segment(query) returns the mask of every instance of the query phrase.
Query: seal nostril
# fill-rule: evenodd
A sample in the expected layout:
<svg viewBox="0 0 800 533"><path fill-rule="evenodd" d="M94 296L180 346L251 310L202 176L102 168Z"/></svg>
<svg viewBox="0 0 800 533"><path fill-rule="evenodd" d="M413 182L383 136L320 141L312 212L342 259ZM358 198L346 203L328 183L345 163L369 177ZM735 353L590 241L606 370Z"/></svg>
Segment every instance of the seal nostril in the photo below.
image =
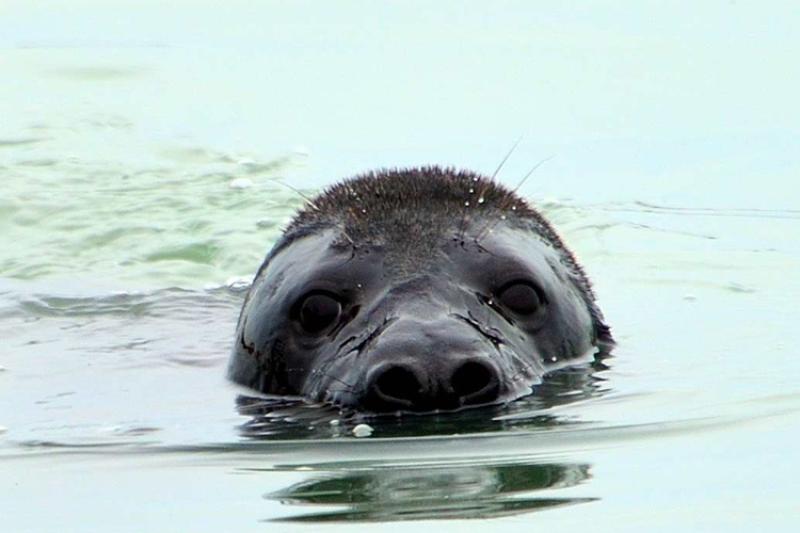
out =
<svg viewBox="0 0 800 533"><path fill-rule="evenodd" d="M379 404L372 406L378 410L388 410L413 407L417 398L422 394L424 387L416 372L406 366L398 365L392 365L380 372L374 379L370 388Z"/></svg>
<svg viewBox="0 0 800 533"><path fill-rule="evenodd" d="M493 367L485 363L477 361L467 361L457 368L451 376L451 385L455 394L461 398L462 405L470 404L487 403L496 399L499 391L499 382L496 372Z"/></svg>

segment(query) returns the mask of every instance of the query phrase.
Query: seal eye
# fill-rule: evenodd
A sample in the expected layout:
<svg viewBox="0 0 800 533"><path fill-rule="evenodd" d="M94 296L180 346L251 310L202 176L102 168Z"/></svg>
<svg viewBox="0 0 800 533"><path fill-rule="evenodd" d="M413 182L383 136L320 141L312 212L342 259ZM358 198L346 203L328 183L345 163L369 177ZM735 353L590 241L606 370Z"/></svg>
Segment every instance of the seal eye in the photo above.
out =
<svg viewBox="0 0 800 533"><path fill-rule="evenodd" d="M310 333L315 334L319 333L328 327L336 321L340 314L342 309L341 303L331 296L326 294L318 293L314 293L305 297L300 306L299 311L299 319L300 323L305 330Z"/></svg>
<svg viewBox="0 0 800 533"><path fill-rule="evenodd" d="M539 290L527 282L512 282L503 287L499 292L497 297L500 303L506 308L518 315L525 316L533 315L543 309L544 300Z"/></svg>

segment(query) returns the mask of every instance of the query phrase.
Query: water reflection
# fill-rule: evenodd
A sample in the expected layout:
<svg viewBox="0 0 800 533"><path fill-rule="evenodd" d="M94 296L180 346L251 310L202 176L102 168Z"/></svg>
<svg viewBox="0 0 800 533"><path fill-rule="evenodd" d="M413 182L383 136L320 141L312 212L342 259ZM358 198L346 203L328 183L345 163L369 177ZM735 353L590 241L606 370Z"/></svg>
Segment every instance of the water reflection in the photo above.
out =
<svg viewBox="0 0 800 533"><path fill-rule="evenodd" d="M575 486L591 478L589 464L543 462L541 458L515 456L499 463L498 455L454 463L456 454L464 461L464 448L470 446L467 435L493 433L501 438L532 430L539 431L574 426L586 422L557 416L551 408L601 396L609 390L601 375L606 368L607 354L590 364L568 368L550 374L532 395L509 404L433 415L369 416L332 407L305 403L299 399L238 397L237 410L251 418L240 429L243 436L256 441L272 442L290 439L338 440L344 445L355 438L353 430L358 424L368 423L372 430L370 437L386 444L387 451L402 446L398 439L418 444L420 437L451 436L454 448L441 460L420 457L395 459L379 454L355 463L319 462L307 467L319 473L301 482L264 496L291 506L310 506L310 512L268 519L272 521L308 522L371 521L471 518L488 518L526 513L596 500L592 497L560 497L551 490ZM407 446L403 446L404 453L411 453Z"/></svg>
<svg viewBox="0 0 800 533"><path fill-rule="evenodd" d="M266 499L277 500L285 504L315 507L343 507L342 509L317 511L270 519L270 521L316 522L488 518L526 513L598 500L591 497L556 497L549 493L540 495L535 494L544 490L571 487L590 479L590 466L586 464L524 464L407 467L383 466L371 469L342 471L319 476L266 495Z"/></svg>

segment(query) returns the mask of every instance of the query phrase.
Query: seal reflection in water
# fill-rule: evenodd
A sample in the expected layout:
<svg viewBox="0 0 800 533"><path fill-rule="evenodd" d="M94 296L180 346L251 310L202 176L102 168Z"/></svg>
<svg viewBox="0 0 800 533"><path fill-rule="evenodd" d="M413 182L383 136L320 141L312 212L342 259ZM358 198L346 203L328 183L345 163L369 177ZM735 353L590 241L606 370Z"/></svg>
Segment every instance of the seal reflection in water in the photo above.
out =
<svg viewBox="0 0 800 533"><path fill-rule="evenodd" d="M586 363L613 343L584 272L543 216L514 193L490 179L469 172L431 167L375 172L341 182L324 191L297 214L258 270L239 317L229 376L235 382L267 394L294 395L373 413L406 411L427 412L504 402L529 394L548 372L574 364Z"/></svg>

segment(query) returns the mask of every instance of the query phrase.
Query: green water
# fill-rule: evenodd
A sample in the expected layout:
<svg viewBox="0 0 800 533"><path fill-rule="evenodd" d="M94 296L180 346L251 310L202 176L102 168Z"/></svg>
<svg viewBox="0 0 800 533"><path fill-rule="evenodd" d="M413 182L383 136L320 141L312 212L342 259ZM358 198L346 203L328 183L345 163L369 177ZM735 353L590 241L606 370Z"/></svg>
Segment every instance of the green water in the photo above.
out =
<svg viewBox="0 0 800 533"><path fill-rule="evenodd" d="M611 531L794 531L798 520L800 369L797 301L800 297L800 135L799 12L792 3L615 4L539 5L528 3L227 3L5 2L0 8L0 452L0 516L7 531L306 531L315 529L457 531L470 527L501 531L545 529ZM524 138L497 178L513 188L536 163L548 159L519 190L551 219L590 273L619 347L603 364L560 373L538 395L510 405L447 416L364 421L322 406L237 404L238 390L223 379L237 314L250 278L305 194L369 168L437 163L491 173L520 134ZM373 434L356 438L353 428L365 421Z"/></svg>

